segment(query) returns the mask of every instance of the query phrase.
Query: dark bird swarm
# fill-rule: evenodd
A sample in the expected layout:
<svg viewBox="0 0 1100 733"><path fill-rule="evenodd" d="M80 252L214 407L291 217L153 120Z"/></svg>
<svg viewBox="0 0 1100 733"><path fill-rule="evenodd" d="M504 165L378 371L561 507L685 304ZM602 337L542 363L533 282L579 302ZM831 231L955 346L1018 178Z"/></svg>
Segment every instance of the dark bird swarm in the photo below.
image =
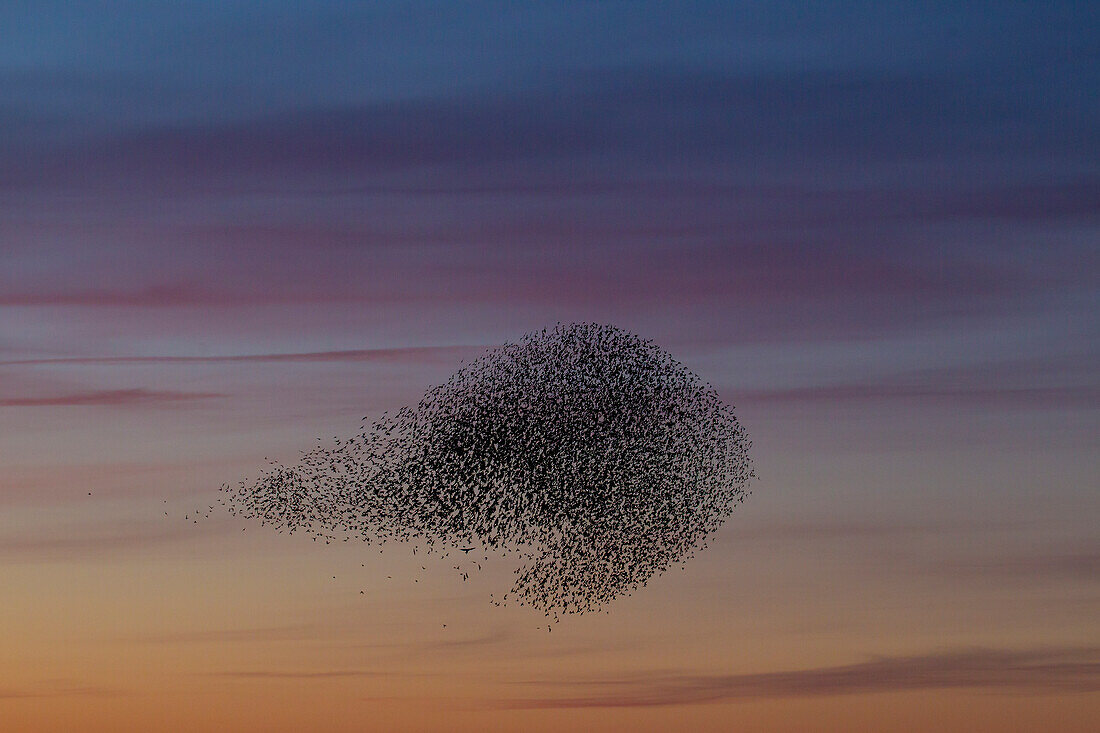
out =
<svg viewBox="0 0 1100 733"><path fill-rule="evenodd" d="M438 550L476 546L522 557L512 589L504 596L555 615L595 610L691 556L745 498L753 475L746 432L715 390L653 343L616 327L594 324L559 325L495 349L460 369L445 383L430 389L417 404L386 414L351 439L310 451L293 467L275 463L254 482L223 488L230 511L290 531L303 530L323 538L412 541Z"/></svg>

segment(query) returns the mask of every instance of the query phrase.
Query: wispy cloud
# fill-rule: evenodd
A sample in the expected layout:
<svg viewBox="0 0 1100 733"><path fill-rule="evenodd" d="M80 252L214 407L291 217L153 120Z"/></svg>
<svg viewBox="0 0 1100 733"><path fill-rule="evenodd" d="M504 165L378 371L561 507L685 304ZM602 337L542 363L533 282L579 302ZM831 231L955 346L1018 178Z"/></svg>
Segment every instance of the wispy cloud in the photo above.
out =
<svg viewBox="0 0 1100 733"><path fill-rule="evenodd" d="M177 286L170 287L150 286L136 289L99 289L53 290L40 287L24 292L14 291L0 294L0 306L131 306L136 307L175 306L201 304L223 304L245 303L250 301L239 296L202 289Z"/></svg>
<svg viewBox="0 0 1100 733"><path fill-rule="evenodd" d="M177 403L224 397L225 395L218 393L153 390L141 388L116 390L97 390L49 396L29 397L0 397L0 407L39 407L62 406L133 406L153 404Z"/></svg>
<svg viewBox="0 0 1100 733"><path fill-rule="evenodd" d="M404 676L394 672L366 670L323 670L319 671L234 671L210 673L206 676L246 680L325 680L332 679Z"/></svg>
<svg viewBox="0 0 1100 733"><path fill-rule="evenodd" d="M384 670L342 669L298 670L235 670L204 673L199 676L238 680L260 680L319 681L364 678L391 678L395 677L410 678L437 677L445 673L426 671L402 671L388 668Z"/></svg>
<svg viewBox="0 0 1100 733"><path fill-rule="evenodd" d="M1075 353L1037 358L1000 361L994 360L961 366L949 365L914 370L901 368L865 377L858 381L843 381L736 390L737 402L766 405L824 405L850 403L902 402L910 404L943 404L979 407L1010 406L1035 407L1067 405L1085 407L1100 406L1100 389L1095 384L1096 355L1091 353Z"/></svg>
<svg viewBox="0 0 1100 733"><path fill-rule="evenodd" d="M675 674L656 672L614 677L577 678L565 680L530 680L516 683L527 686L556 686L587 691L579 695L513 698L494 701L491 706L506 709L625 707L644 707L709 703L740 700L881 693L934 689L985 689L1042 693L1094 692L1100 689L1100 647L1023 650L969 649L914 656L883 657L853 664L790 671L747 674Z"/></svg>
<svg viewBox="0 0 1100 733"><path fill-rule="evenodd" d="M1095 546L1057 552L1037 552L976 559L956 558L933 565L931 569L938 575L946 574L971 578L979 576L999 580L1041 581L1046 580L1072 580L1076 582L1094 581L1100 584L1100 547Z"/></svg>
<svg viewBox="0 0 1100 733"><path fill-rule="evenodd" d="M27 307L108 307L112 308L211 307L253 306L279 304L314 304L340 302L374 303L398 301L402 299L390 293L375 298L369 294L334 291L326 291L322 288L269 291L259 291L243 287L237 290L224 287L153 286L134 288L123 285L93 290L60 288L44 283L31 290L0 293L0 306Z"/></svg>
<svg viewBox="0 0 1100 733"><path fill-rule="evenodd" d="M316 641L331 637L335 630L333 626L313 623L290 624L226 629L195 630L124 637L121 641L151 644L208 644ZM344 641L339 645L345 649L352 648L370 652L393 652L403 659L440 653L476 651L502 644L511 637L504 631L498 630L481 635L451 639L413 639L357 643ZM212 672L215 676L246 678L322 679L326 678L379 676L386 673L368 670L266 671L245 671Z"/></svg>
<svg viewBox="0 0 1100 733"><path fill-rule="evenodd" d="M1100 388L1083 385L1015 387L1011 386L981 386L955 387L933 384L865 383L763 390L746 390L738 394L739 402L768 404L785 403L834 403L838 402L898 400L977 405L1007 404L1018 405L1072 405L1086 407L1100 405Z"/></svg>
<svg viewBox="0 0 1100 733"><path fill-rule="evenodd" d="M511 636L505 631L499 629L493 632L478 636L455 639L441 639L419 643L417 647L425 651L442 651L476 649L503 644Z"/></svg>
<svg viewBox="0 0 1100 733"><path fill-rule="evenodd" d="M134 522L107 523L89 527L68 527L59 532L57 528L43 529L39 535L0 535L0 559L11 559L20 561L88 559L121 552L144 551L167 544L204 541L214 534L227 532L227 525L219 522L207 521L195 525L180 518L175 525L152 523L136 527Z"/></svg>
<svg viewBox="0 0 1100 733"><path fill-rule="evenodd" d="M117 696L120 692L114 689L91 685L79 685L56 682L48 682L32 688L0 688L0 701L34 698L50 698L75 696L108 697Z"/></svg>
<svg viewBox="0 0 1100 733"><path fill-rule="evenodd" d="M148 635L124 639L130 641L159 644L194 643L266 642L277 641L295 641L318 638L322 630L317 624L303 623L262 627L227 629L198 630Z"/></svg>
<svg viewBox="0 0 1100 733"><path fill-rule="evenodd" d="M0 366L49 365L170 364L211 363L285 363L363 361L392 362L428 361L440 358L451 359L480 352L489 347L470 345L454 345L320 351L312 352L193 356L183 355L44 358L0 361Z"/></svg>
<svg viewBox="0 0 1100 733"><path fill-rule="evenodd" d="M912 520L887 517L844 520L816 520L812 519L751 524L741 523L729 530L732 537L756 541L769 540L788 542L803 540L809 541L830 540L849 542L862 539L873 540L886 539L892 543L901 538L941 537L947 535L966 535L971 536L985 532L1001 532L1029 527L1031 523L1021 522L947 520Z"/></svg>
<svg viewBox="0 0 1100 733"><path fill-rule="evenodd" d="M394 642L371 642L354 645L358 648L368 650L400 650L410 653L422 652L427 653L471 650L500 645L507 641L510 637L509 633L502 629L498 629L488 633L476 636L451 639L441 638L416 641Z"/></svg>
<svg viewBox="0 0 1100 733"><path fill-rule="evenodd" d="M738 523L728 529L731 540L753 543L812 544L831 544L857 554L862 564L869 557L890 565L892 571L971 583L977 580L1034 584L1046 581L1100 582L1100 547L1095 540L1072 542L1062 537L1054 541L1039 534L1045 528L1049 534L1051 527L1039 521L966 520L908 520L890 517L840 520L769 521ZM930 560L930 539L942 544L962 540L967 541L955 551ZM974 551L974 538L984 538L982 551Z"/></svg>
<svg viewBox="0 0 1100 733"><path fill-rule="evenodd" d="M200 181L263 173L264 180L306 171L392 171L419 167L474 166L517 160L545 161L597 153L634 161L668 158L687 161L735 153L754 155L820 151L883 158L899 158L919 143L926 154L962 154L978 142L996 150L1014 139L1012 126L975 129L974 117L987 118L995 108L1003 117L1036 127L1031 145L1050 151L1073 150L1071 143L1044 126L1046 110L1022 95L1006 96L997 85L980 85L966 73L914 71L852 73L840 80L832 73L811 69L758 77L647 63L611 71L558 74L522 91L503 93L499 90L405 100L363 101L357 104L311 106L266 114L244 121L221 120L138 126L59 147L46 140L28 150L14 149L7 154L11 185L99 186L140 183L148 187L196 187ZM1084 133L1087 121L1070 117L1060 122L1074 133ZM1003 71L1006 85L1027 67Z"/></svg>

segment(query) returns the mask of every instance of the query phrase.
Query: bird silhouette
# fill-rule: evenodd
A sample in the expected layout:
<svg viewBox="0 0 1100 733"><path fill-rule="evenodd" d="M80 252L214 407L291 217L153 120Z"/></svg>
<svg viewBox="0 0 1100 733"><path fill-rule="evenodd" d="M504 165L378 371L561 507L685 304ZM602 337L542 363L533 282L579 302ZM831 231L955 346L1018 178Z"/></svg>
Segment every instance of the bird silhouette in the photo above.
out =
<svg viewBox="0 0 1100 733"><path fill-rule="evenodd" d="M478 547L518 559L512 590L492 603L516 602L552 615L594 611L645 586L651 578L690 559L748 495L753 473L747 433L717 391L652 342L613 326L581 322L536 331L465 364L445 382L429 389L418 402L365 424L359 434L305 451L294 466L271 461L255 481L222 486L230 512L285 532L303 532L325 541L357 539L370 543L403 542L442 558L454 549L467 555ZM471 570L454 566L466 582Z"/></svg>

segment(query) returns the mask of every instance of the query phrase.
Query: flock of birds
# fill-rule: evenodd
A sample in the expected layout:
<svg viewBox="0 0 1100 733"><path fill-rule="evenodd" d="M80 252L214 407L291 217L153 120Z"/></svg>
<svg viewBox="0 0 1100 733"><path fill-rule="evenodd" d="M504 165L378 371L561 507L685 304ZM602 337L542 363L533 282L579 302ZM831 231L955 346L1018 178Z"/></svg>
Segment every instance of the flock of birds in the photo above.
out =
<svg viewBox="0 0 1100 733"><path fill-rule="evenodd" d="M407 542L429 553L500 554L520 557L512 589L495 603L515 602L533 606L549 616L597 610L693 555L747 495L753 475L746 432L717 392L652 342L612 326L581 323L535 332L487 353L429 391L415 404L383 416L353 437L313 449L290 467L275 462L255 481L223 486L222 502L233 513L288 532L303 531L326 541ZM470 566L454 565L466 580Z"/></svg>

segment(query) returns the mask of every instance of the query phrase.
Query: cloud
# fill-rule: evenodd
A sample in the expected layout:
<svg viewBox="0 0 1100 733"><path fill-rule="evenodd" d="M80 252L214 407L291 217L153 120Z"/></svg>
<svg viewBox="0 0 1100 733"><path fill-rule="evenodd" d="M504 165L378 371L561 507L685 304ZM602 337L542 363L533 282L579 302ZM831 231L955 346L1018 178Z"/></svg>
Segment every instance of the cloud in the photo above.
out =
<svg viewBox="0 0 1100 733"><path fill-rule="evenodd" d="M942 537L954 534L972 536L983 532L994 531L1018 530L1031 526L1032 523L952 520L903 520L885 517L878 519L828 520L789 521L752 524L739 523L737 527L730 529L731 537L756 541L778 541L786 543L803 540L810 541L835 540L847 543L860 539L875 540L885 539L894 544L901 538Z"/></svg>
<svg viewBox="0 0 1100 733"><path fill-rule="evenodd" d="M137 289L121 284L93 292L45 282L25 292L14 290L0 296L0 305L32 307L127 308L197 307L221 308L281 304L354 304L367 305L565 303L593 305L614 302L782 304L788 307L821 300L850 301L872 297L889 300L893 309L919 304L1024 296L1036 289L1031 279L1016 271L958 263L949 269L894 262L881 253L861 253L814 243L731 242L728 235L705 234L707 242L691 242L697 235L665 231L659 223L634 232L627 227L601 233L608 224L574 223L572 230L540 231L538 226L491 225L486 233L469 235L473 241L427 261L408 252L390 262L371 265L362 253L343 258L298 248L271 272L242 270L239 282L199 288L146 287ZM272 289L267 281L285 277L310 259L313 274L297 278L292 287ZM545 244L572 238L574 243L555 250L551 258ZM621 243L610 247L606 240L614 237ZM132 278L143 279L148 273L134 272Z"/></svg>
<svg viewBox="0 0 1100 733"><path fill-rule="evenodd" d="M979 559L954 558L932 565L928 569L940 576L945 572L966 577L972 581L978 577L987 578L1034 581L1039 580L1064 580L1100 582L1100 548L1093 546L1068 551L1020 554Z"/></svg>
<svg viewBox="0 0 1100 733"><path fill-rule="evenodd" d="M789 671L749 674L674 674L658 672L612 677L525 681L517 684L533 686L557 685L589 691L584 694L559 697L508 698L492 702L493 707L508 709L557 709L611 707L644 707L724 702L742 700L898 692L934 689L979 689L1039 693L1100 692L1100 647L1024 650L969 649L914 656L881 657L854 664Z"/></svg>
<svg viewBox="0 0 1100 733"><path fill-rule="evenodd" d="M303 58L265 94L240 96L222 75L253 79L238 64L186 65L189 74L212 75L181 96L176 68L151 68L131 55L129 69L55 66L1 71L9 99L0 106L0 168L12 197L0 217L17 256L0 302L11 306L245 306L283 303L476 304L572 307L703 306L711 313L764 304L751 315L762 334L801 328L816 333L888 321L896 324L1028 307L1021 295L1091 288L1088 247L1100 182L1080 154L1097 146L1095 115L1080 90L1091 89L1085 26L1058 13L1037 22L975 14L914 13L915 25L858 17L881 28L875 48L835 40L849 35L833 8L798 25L805 44L776 38L753 12L676 13L677 41L670 46L658 14L617 10L615 28L651 29L623 46L630 54L607 56L608 33L579 57L522 72L497 60L456 86L453 47L485 42L507 56L512 52L479 22L420 49L435 59L435 82L411 94L413 79L373 73L391 91L357 83L371 53L390 60L388 35L375 47L343 34L353 23L329 21L348 58L305 52L299 33L288 33L273 59ZM532 39L547 39L541 12L509 16L530 25ZM985 42L962 51L953 38L978 36ZM764 65L742 58L766 49L773 61ZM418 20L399 31L416 37L427 28ZM319 57L333 63L332 73L316 73ZM688 21L700 46L683 43ZM89 34L100 18L71 26ZM947 32L953 27L990 30L997 33ZM1058 224L1031 236L1031 224Z"/></svg>
<svg viewBox="0 0 1100 733"><path fill-rule="evenodd" d="M67 697L72 696L111 697L118 696L121 692L115 689L91 685L77 685L52 681L43 683L40 687L31 689L13 688L0 688L0 700Z"/></svg>
<svg viewBox="0 0 1100 733"><path fill-rule="evenodd" d="M198 190L211 181L266 181L312 173L389 173L411 170L469 170L513 163L603 157L621 164L672 163L685 170L690 163L743 156L750 160L812 154L819 157L842 154L880 160L903 160L918 152L921 156L1017 152L1017 125L1030 129L1030 151L1077 153L1090 132L1088 115L1052 115L1059 102L1076 103L1060 86L1029 88L1023 85L1041 73L1022 65L1000 72L1007 88L976 79L969 71L854 71L845 75L819 70L784 71L762 77L642 62L634 66L550 75L522 92L493 89L413 99L320 104L258 115L250 119L135 126L125 130L59 145L46 136L43 141L4 151L7 186L109 189L138 183L164 190Z"/></svg>
<svg viewBox="0 0 1100 733"><path fill-rule="evenodd" d="M473 649L499 645L507 641L511 636L503 630L499 630L479 636L455 639L444 639L421 642L415 645L419 649L426 651L447 651Z"/></svg>
<svg viewBox="0 0 1100 733"><path fill-rule="evenodd" d="M871 369L860 381L827 382L776 387L743 389L730 384L729 388L739 404L784 405L827 405L847 403L899 402L913 404L990 407L1005 406L1036 407L1100 407L1100 387L1095 386L1093 376L1096 355L1088 352L1037 356L1029 359L988 360L972 364L939 366L914 369L893 365L891 370Z"/></svg>
<svg viewBox="0 0 1100 733"><path fill-rule="evenodd" d="M500 628L482 635L453 639L437 639L402 642L376 642L356 644L356 648L367 650L398 650L410 654L418 652L431 653L435 652L462 651L469 649L477 649L499 645L507 641L510 637L509 633Z"/></svg>
<svg viewBox="0 0 1100 733"><path fill-rule="evenodd" d="M131 406L186 402L223 397L226 395L214 393L170 391L134 388L118 390L100 390L72 393L61 395L37 397L8 397L0 398L0 407L94 406Z"/></svg>
<svg viewBox="0 0 1100 733"><path fill-rule="evenodd" d="M489 347L456 345L452 346L432 346L323 351L315 352L195 356L135 356L46 358L0 361L0 366L39 365L84 365L139 364L244 363L276 363L369 361L403 363L415 361L450 360L478 353Z"/></svg>
<svg viewBox="0 0 1100 733"><path fill-rule="evenodd" d="M180 518L177 526L150 524L140 528L134 528L135 521L106 524L90 527L66 527L60 535L56 526L41 530L36 536L23 536L0 535L0 557L19 560L86 559L113 553L140 550L146 551L165 544L204 541L212 535L227 532L227 524L206 520L197 526Z"/></svg>
<svg viewBox="0 0 1100 733"><path fill-rule="evenodd" d="M288 641L296 641L316 638L321 635L322 629L318 624L290 624L276 626L232 629L199 630L159 634L130 638L124 640L145 643L167 644L186 643L220 643Z"/></svg>
<svg viewBox="0 0 1100 733"><path fill-rule="evenodd" d="M146 644L235 644L316 641L329 639L335 631L332 626L313 623L297 623L250 628L194 630L177 632L149 634L123 638L118 641ZM502 644L510 638L505 631L493 631L483 635L453 639L441 639L390 641L359 643L345 641L340 643L341 648L383 653L383 657L403 660L440 654L475 652ZM312 679L319 680L358 677L415 676L411 673L388 671L346 670L299 670L253 670L214 672L210 676L244 679ZM348 628L359 630L358 626Z"/></svg>
<svg viewBox="0 0 1100 733"><path fill-rule="evenodd" d="M6 688L0 688L0 700L9 699L21 699L41 696L41 694L22 690Z"/></svg>
<svg viewBox="0 0 1100 733"><path fill-rule="evenodd" d="M405 676L423 676L423 673L402 673L390 671L362 670L323 670L319 671L234 671L209 673L208 676L243 680L317 680Z"/></svg>
<svg viewBox="0 0 1100 733"><path fill-rule="evenodd" d="M152 286L130 290L77 290L53 291L36 289L32 291L0 293L0 306L89 306L122 307L175 306L203 303L208 304L225 304L244 303L249 301L238 296L182 286Z"/></svg>
<svg viewBox="0 0 1100 733"><path fill-rule="evenodd" d="M1016 387L1008 386L985 387L981 386L959 387L932 384L864 383L765 390L747 390L738 392L738 402L767 404L788 403L832 403L862 401L881 401L898 400L987 406L996 405L1051 406L1067 405L1081 407L1092 407L1100 405L1100 388L1084 385Z"/></svg>
<svg viewBox="0 0 1100 733"><path fill-rule="evenodd" d="M44 286L26 291L16 291L0 294L0 306L27 307L96 307L119 308L182 307L227 307L285 303L316 304L344 302L376 303L390 300L389 296L378 297L361 293L353 294L337 290L327 292L322 288L273 292L242 286L240 291L222 287L186 286L154 286L135 288L121 286L94 290ZM393 297L394 302L403 299L398 297Z"/></svg>

